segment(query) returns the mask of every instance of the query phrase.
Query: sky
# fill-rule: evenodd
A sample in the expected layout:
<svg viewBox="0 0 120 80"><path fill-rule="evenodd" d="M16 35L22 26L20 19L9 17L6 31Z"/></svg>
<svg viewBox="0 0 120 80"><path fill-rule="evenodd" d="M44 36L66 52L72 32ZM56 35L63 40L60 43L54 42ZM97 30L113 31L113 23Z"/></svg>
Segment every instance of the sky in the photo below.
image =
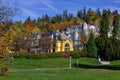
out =
<svg viewBox="0 0 120 80"><path fill-rule="evenodd" d="M91 8L93 10L97 10L95 9L100 8L101 12L104 9L110 9L111 11L116 10L118 10L119 14L120 12L120 0L3 0L3 1L8 3L13 6L15 4L17 4L18 8L19 8L16 15L12 18L15 21L21 21L19 20L23 21L28 18L29 15L32 19L37 19L37 18L42 16L46 14L50 15L48 16L53 16L57 14L61 14L64 10L68 10L67 11L74 14L75 15L79 9L80 10L84 8L82 7L86 6L87 9Z"/></svg>

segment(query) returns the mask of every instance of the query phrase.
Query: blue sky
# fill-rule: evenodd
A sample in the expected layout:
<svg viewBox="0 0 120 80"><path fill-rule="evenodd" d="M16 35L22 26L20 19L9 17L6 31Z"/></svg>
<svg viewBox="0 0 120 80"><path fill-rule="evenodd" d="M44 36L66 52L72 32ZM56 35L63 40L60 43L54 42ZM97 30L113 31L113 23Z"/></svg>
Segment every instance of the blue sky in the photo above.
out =
<svg viewBox="0 0 120 80"><path fill-rule="evenodd" d="M12 5L15 3L17 3L17 4L19 8L19 9L16 16L13 17L13 20L16 21L22 20L23 21L29 16L33 19L43 15L48 14L50 16L51 16L61 13L65 10L67 9L69 13L70 12L74 14L76 14L78 10L82 9L85 5L87 9L92 8L90 9L97 10L95 9L100 8L100 10L105 9L110 9L111 11L116 10L118 10L119 14L120 12L120 8L119 3L120 5L120 0L2 0L9 3Z"/></svg>

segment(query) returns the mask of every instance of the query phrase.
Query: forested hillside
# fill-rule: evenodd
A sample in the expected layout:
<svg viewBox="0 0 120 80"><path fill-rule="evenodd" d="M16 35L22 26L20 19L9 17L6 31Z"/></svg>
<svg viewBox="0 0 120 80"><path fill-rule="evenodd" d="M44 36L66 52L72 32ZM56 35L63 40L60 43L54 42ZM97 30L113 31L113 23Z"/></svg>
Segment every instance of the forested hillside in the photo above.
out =
<svg viewBox="0 0 120 80"><path fill-rule="evenodd" d="M65 10L62 14L58 14L54 16L50 16L47 14L42 16L35 19L31 19L30 15L24 22L20 21L17 21L15 22L11 20L7 20L3 22L1 22L0 27L0 53L4 53L4 49L1 49L4 47L2 46L7 47L11 50L14 50L14 48L17 44L19 46L18 49L19 50L21 48L26 48L26 46L22 44L25 44L26 42L26 37L29 37L27 36L33 33L39 32L43 32L52 31L59 29L63 29L67 27L71 27L77 25L82 25L85 21L88 24L95 26L101 26L101 23L100 25L102 18L103 12L106 11L107 15L108 13L109 19L108 17L109 24L107 25L112 26L113 26L113 22L116 15L117 14L119 15L117 11L117 10L112 11L108 10L110 9L106 10L100 11L99 7L97 10L87 9L86 8L85 6L84 8L79 10L78 12L77 10L77 14L69 13L69 11Z"/></svg>

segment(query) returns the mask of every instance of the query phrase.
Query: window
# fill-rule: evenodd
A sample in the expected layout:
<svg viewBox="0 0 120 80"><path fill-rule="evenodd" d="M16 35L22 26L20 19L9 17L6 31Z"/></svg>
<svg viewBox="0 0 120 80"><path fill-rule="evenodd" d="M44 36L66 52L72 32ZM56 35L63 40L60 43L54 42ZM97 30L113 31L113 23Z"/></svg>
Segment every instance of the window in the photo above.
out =
<svg viewBox="0 0 120 80"><path fill-rule="evenodd" d="M67 51L70 51L70 47L69 44L65 44L65 49L63 50Z"/></svg>

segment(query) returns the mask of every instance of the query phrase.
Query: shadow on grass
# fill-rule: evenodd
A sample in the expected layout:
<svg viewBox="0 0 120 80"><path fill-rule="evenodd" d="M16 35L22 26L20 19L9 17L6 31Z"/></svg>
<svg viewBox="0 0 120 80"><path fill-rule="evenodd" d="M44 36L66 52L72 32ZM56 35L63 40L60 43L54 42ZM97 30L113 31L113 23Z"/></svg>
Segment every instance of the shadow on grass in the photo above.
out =
<svg viewBox="0 0 120 80"><path fill-rule="evenodd" d="M94 65L84 64L80 64L76 65L78 64L74 64L71 66L78 68L91 69L103 69L116 70L120 70L120 65L104 65L98 64L100 65Z"/></svg>

